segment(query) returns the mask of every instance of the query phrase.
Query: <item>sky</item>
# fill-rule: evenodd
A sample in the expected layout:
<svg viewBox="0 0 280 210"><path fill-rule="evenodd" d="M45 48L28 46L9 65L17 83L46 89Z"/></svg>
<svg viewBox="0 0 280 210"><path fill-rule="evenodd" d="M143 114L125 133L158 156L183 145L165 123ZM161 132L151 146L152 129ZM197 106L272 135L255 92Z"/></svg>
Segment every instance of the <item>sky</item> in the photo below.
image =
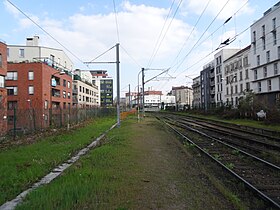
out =
<svg viewBox="0 0 280 210"><path fill-rule="evenodd" d="M120 42L120 81L121 97L128 91L129 84L131 91L137 91L138 83L138 76L141 68L145 68L145 90L161 90L165 94L171 90L173 86L187 86L191 87L193 78L198 76L204 65L210 62L221 48L217 50L222 42L229 38L233 42L225 48L236 48L241 49L250 44L250 25L263 16L264 12L280 0L140 0L102 0L97 1L81 0L40 0L2 0L0 7L0 39L10 45L25 45L26 38L36 35L40 37L39 45L61 49L69 56L74 63L76 68L86 70L93 70L100 69L107 70L109 75L116 81L116 64L91 64L87 65L83 63L100 57L94 61L107 62L116 61L116 48L111 48ZM37 23L36 26L30 19ZM41 28L48 32L46 34ZM139 80L141 84L141 74ZM16 5L17 9L12 4Z"/></svg>

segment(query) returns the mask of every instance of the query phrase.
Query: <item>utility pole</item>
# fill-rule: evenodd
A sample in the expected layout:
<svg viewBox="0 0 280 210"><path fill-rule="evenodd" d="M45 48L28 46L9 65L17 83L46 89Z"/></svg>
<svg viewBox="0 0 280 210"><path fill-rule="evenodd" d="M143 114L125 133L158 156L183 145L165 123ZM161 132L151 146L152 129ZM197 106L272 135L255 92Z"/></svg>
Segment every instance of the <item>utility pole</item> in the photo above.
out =
<svg viewBox="0 0 280 210"><path fill-rule="evenodd" d="M117 126L120 127L120 79L119 64L120 64L119 57L119 43L117 43L116 46L116 65L117 81Z"/></svg>
<svg viewBox="0 0 280 210"><path fill-rule="evenodd" d="M142 109L143 115L144 118L145 116L145 109L144 108L145 104L144 89L144 83L145 85L144 79L145 75L144 74L144 70L146 69L142 68L142 105L143 111Z"/></svg>
<svg viewBox="0 0 280 210"><path fill-rule="evenodd" d="M131 97L130 84L129 85L129 109L131 109L132 108L131 103Z"/></svg>

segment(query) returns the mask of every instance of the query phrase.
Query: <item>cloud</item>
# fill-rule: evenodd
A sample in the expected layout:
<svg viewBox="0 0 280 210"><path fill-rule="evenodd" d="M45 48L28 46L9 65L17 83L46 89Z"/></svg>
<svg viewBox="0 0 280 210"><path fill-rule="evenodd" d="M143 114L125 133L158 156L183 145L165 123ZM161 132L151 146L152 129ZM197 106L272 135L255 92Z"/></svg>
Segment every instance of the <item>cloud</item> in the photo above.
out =
<svg viewBox="0 0 280 210"><path fill-rule="evenodd" d="M3 3L5 7L5 9L15 17L18 17L20 14L20 12L12 5L7 1L5 0Z"/></svg>

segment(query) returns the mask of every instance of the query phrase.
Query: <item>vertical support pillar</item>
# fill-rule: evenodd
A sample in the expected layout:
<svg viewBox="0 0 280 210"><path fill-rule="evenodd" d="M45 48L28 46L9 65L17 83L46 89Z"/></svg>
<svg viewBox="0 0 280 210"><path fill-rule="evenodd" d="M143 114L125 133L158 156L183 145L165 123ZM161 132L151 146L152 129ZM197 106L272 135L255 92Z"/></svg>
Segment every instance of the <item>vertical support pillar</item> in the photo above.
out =
<svg viewBox="0 0 280 210"><path fill-rule="evenodd" d="M145 85L144 78L144 70L146 69L142 68L142 107L143 117L145 117L145 109L144 108L145 104L144 89L144 83Z"/></svg>
<svg viewBox="0 0 280 210"><path fill-rule="evenodd" d="M119 63L120 65L119 56L119 43L117 43L116 46L116 66L117 82L117 126L120 127L120 78Z"/></svg>

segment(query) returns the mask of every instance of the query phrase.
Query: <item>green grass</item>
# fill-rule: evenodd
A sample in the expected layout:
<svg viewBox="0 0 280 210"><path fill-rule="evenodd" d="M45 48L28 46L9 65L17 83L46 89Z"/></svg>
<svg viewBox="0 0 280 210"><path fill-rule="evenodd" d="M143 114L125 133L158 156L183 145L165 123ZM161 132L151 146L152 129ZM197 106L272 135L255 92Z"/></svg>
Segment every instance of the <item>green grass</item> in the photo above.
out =
<svg viewBox="0 0 280 210"><path fill-rule="evenodd" d="M84 147L106 130L116 121L112 118L98 118L85 127L77 129L61 134L48 137L43 139L39 139L36 143L15 147L16 146L0 151L0 204L12 199L21 192L29 187L45 175L56 166L71 157L75 152Z"/></svg>
<svg viewBox="0 0 280 210"><path fill-rule="evenodd" d="M115 129L109 133L109 137L110 141L106 142L104 145L93 150L90 153L83 157L70 168L64 172L62 176L55 180L50 184L39 188L28 195L24 203L16 208L19 209L101 209L128 209L127 206L130 202L129 195L130 190L125 190L126 187L131 188L135 181L129 176L129 171L135 168L130 161L134 151L128 148L130 144L128 140L134 133L128 129ZM124 121L122 126L128 122Z"/></svg>

